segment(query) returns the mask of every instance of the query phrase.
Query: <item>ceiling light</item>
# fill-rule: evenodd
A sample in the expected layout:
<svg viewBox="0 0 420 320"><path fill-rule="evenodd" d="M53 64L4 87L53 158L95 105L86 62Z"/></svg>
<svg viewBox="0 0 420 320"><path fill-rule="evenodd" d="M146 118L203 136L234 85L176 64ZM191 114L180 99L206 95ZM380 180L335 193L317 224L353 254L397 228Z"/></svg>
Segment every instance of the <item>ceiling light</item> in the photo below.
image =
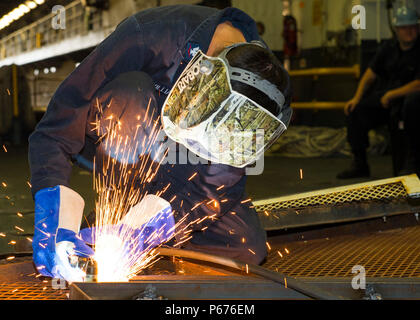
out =
<svg viewBox="0 0 420 320"><path fill-rule="evenodd" d="M12 20L16 20L20 17L19 16L18 10L15 9L9 13L9 18L10 16Z"/></svg>
<svg viewBox="0 0 420 320"><path fill-rule="evenodd" d="M21 4L19 7L23 13L28 13L30 11L29 7L24 4Z"/></svg>
<svg viewBox="0 0 420 320"><path fill-rule="evenodd" d="M26 1L25 3L28 8L29 6L29 9L33 9L37 7L37 4L33 1Z"/></svg>
<svg viewBox="0 0 420 320"><path fill-rule="evenodd" d="M45 0L28 0L30 1L26 1L11 11L6 15L3 16L0 20L0 29L2 29L6 27L12 22L19 19L20 18L27 13L32 9L36 8L37 6L42 4L45 3Z"/></svg>
<svg viewBox="0 0 420 320"><path fill-rule="evenodd" d="M24 15L24 14L23 10L19 7L15 9L18 19L22 16Z"/></svg>

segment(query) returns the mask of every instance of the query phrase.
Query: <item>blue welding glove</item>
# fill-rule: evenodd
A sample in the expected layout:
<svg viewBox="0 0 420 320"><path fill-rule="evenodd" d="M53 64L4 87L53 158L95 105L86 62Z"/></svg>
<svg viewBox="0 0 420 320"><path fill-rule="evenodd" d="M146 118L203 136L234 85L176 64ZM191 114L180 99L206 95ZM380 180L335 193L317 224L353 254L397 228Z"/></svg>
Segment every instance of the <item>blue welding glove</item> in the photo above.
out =
<svg viewBox="0 0 420 320"><path fill-rule="evenodd" d="M94 244L99 235L96 233L105 234L110 234L118 236L127 241L127 249L137 257L163 243L171 239L175 231L175 222L170 203L163 199L155 195L147 195L136 205L132 207L129 211L117 225L104 226L100 228L85 228L80 231L80 235L83 240L90 244Z"/></svg>
<svg viewBox="0 0 420 320"><path fill-rule="evenodd" d="M93 250L81 239L76 235L79 231L84 207L84 200L78 193L67 187L60 185L50 188L42 189L35 194L35 221L33 243L33 260L37 269L42 275L52 277L64 279L70 282L78 282L83 281L85 274L84 272L70 263L70 258L76 256L85 257L89 257L94 254Z"/></svg>

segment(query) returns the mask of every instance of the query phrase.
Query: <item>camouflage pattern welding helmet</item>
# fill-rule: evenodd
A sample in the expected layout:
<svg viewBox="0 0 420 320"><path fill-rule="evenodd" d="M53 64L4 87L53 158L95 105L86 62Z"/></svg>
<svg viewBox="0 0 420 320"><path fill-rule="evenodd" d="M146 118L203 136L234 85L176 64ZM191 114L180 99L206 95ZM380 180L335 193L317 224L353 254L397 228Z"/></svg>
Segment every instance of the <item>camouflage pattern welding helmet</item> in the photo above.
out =
<svg viewBox="0 0 420 320"><path fill-rule="evenodd" d="M239 68L231 67L225 55L233 48L244 44L237 44L226 48L218 57L210 57L199 51L189 63L174 85L163 106L161 115L164 132L173 140L183 145L188 149L203 158L213 162L225 164L237 167L244 167L255 162L274 141L285 131L291 116L291 109L287 108L277 116L272 114L250 98L232 89L231 81L235 80L247 84L260 90L278 104L278 110L282 110L285 102L284 96L275 85L253 73Z"/></svg>

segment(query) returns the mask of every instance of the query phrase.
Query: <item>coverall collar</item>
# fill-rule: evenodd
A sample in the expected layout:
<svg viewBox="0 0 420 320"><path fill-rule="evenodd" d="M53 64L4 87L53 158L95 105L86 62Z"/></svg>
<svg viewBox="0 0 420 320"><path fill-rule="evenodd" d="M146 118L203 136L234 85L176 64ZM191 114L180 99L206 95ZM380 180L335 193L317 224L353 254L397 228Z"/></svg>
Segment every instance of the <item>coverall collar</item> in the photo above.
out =
<svg viewBox="0 0 420 320"><path fill-rule="evenodd" d="M190 45L194 44L198 46L202 52L207 52L216 29L219 24L227 21L231 22L233 26L241 30L247 42L254 40L260 40L255 21L249 16L242 11L234 8L227 8L217 12L205 20L196 28L192 34L186 41L183 47L186 53L189 49ZM188 62L192 57L187 55L188 59Z"/></svg>

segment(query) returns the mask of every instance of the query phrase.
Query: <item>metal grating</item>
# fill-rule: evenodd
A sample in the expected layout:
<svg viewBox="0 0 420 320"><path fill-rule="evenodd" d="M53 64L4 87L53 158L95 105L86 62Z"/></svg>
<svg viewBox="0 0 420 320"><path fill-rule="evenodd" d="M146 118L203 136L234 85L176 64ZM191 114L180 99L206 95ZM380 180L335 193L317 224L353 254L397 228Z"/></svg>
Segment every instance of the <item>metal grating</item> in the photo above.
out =
<svg viewBox="0 0 420 320"><path fill-rule="evenodd" d="M420 278L420 226L356 236L346 236L289 243L285 246L273 246L264 267L294 277L353 277L352 268L356 265L364 266L366 273L366 277L381 278Z"/></svg>
<svg viewBox="0 0 420 320"><path fill-rule="evenodd" d="M68 289L56 289L52 288L50 280L46 283L39 281L37 282L20 282L0 283L0 300L61 300L68 299Z"/></svg>
<svg viewBox="0 0 420 320"><path fill-rule="evenodd" d="M0 300L56 300L67 299L69 291L66 287L60 289L60 283L56 280L56 288L53 287L51 279L47 280L43 280L36 275L32 260L32 255L28 256L17 257L9 261L6 259L0 260Z"/></svg>
<svg viewBox="0 0 420 320"><path fill-rule="evenodd" d="M397 198L404 198L408 196L404 185L400 182L386 184L347 190L339 192L335 192L324 194L276 202L269 203L255 206L256 211L262 213L266 211L269 212L284 209L295 209L304 208L312 206L329 205L334 205L353 202L354 201L370 201L374 200L387 201Z"/></svg>

